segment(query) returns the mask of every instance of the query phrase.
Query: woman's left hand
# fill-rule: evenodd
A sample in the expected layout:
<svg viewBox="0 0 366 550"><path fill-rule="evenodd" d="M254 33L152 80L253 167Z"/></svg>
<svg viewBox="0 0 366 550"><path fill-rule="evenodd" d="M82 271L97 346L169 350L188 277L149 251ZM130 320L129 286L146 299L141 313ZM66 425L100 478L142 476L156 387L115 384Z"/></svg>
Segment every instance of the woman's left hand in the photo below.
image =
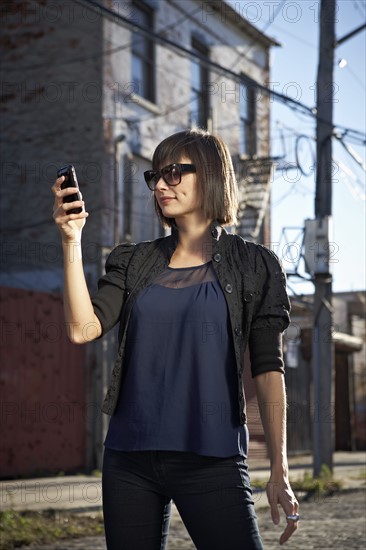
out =
<svg viewBox="0 0 366 550"><path fill-rule="evenodd" d="M280 538L280 545L284 544L297 529L298 527L298 521L297 516L299 512L299 504L291 487L287 476L278 476L272 474L266 488L267 497L270 505L272 521L276 525L278 525L280 521L280 514L278 506L280 504L286 516L287 525ZM294 516L294 519L291 519L287 516Z"/></svg>

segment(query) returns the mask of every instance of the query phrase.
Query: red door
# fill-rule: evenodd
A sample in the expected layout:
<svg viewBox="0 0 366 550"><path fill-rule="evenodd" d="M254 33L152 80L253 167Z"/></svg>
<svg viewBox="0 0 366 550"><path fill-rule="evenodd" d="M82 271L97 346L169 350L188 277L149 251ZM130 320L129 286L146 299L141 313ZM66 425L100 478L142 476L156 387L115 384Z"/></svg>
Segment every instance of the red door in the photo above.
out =
<svg viewBox="0 0 366 550"><path fill-rule="evenodd" d="M0 291L0 403L1 410L0 477L26 476L83 470L86 458L85 415L86 377L84 361L84 347L71 344L66 335L61 295L2 287Z"/></svg>

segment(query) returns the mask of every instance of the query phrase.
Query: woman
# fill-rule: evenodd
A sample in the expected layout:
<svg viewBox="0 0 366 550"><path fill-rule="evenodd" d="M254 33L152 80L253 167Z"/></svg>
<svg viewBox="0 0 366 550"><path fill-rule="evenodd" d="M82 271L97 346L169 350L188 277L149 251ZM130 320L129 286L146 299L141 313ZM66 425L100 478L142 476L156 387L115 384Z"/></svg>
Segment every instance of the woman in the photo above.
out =
<svg viewBox="0 0 366 550"><path fill-rule="evenodd" d="M246 462L248 437L242 380L244 350L249 343L252 370L271 462L271 475L267 488L273 523L279 523L279 503L286 514L287 525L279 540L282 545L298 527L298 503L289 484L286 451L286 408L281 341L282 333L289 323L289 307L284 275L277 259L268 249L227 233L223 226L236 224L237 190L230 154L221 139L199 129L171 135L157 147L153 157L153 169L144 173L147 185L153 191L156 211L163 226L172 228L171 235L149 242L116 246L106 261L106 275L99 281L97 294L90 299L83 272L81 253L81 234L87 215L83 201L63 203L64 197L76 191L72 188L61 190L62 178L57 179L52 189L55 195L54 218L61 232L65 261L65 315L72 342L83 343L100 337L118 322L120 347L102 411L112 415L106 440L103 467L103 505L108 549L157 549L166 547L172 498L198 550L261 549L262 545L254 511ZM68 214L69 209L83 206L81 214Z"/></svg>

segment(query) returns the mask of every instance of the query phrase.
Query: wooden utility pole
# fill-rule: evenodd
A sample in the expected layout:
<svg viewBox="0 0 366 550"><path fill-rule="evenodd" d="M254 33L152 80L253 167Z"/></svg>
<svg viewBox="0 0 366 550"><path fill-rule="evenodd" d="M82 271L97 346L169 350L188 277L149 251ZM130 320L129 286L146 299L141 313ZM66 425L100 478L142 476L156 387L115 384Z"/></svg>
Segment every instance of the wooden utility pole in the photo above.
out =
<svg viewBox="0 0 366 550"><path fill-rule="evenodd" d="M329 267L329 223L332 212L332 178L334 172L332 158L333 110L333 73L334 61L336 0L321 0L320 13L320 26L319 59L317 81L317 158L315 212L317 230L316 234L320 236L319 241L314 243L314 252L317 256L315 264L314 277L315 281L313 347L314 416L313 429L313 461L314 477L320 474L322 465L326 465L332 471L333 465L334 423L334 351L332 339L332 278Z"/></svg>

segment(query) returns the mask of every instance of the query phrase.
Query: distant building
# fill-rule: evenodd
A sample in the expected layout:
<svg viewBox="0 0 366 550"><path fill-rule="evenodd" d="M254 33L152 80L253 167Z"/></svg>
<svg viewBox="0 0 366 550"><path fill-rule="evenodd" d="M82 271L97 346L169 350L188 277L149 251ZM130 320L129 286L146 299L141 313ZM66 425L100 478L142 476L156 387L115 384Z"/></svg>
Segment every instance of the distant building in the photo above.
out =
<svg viewBox="0 0 366 550"><path fill-rule="evenodd" d="M0 286L14 325L8 325L1 344L5 355L4 386L9 400L16 405L8 410L8 446L1 453L7 474L28 473L26 464L10 466L8 447L15 444L11 436L18 422L18 431L26 429L21 421L20 399L28 411L35 403L24 387L20 397L18 369L25 368L35 348L42 349L46 332L42 328L52 322L45 292L54 305L62 288L62 256L58 232L52 221L52 195L50 189L58 168L67 163L74 163L89 215L83 237L84 264L89 287L94 291L108 253L117 242L153 239L163 234L156 219L150 194L143 180L143 171L150 167L153 150L163 138L182 129L199 126L219 133L229 145L240 185L242 222L237 231L248 239L270 243L269 187L272 165L270 157L269 98L252 81L264 85L270 81L270 48L277 44L242 18L238 12L223 1L206 2L191 0L100 1L105 10L96 10L87 2L16 1L7 4L3 14L1 113L2 118L1 263ZM102 341L94 343L81 353L77 350L78 364L84 364L80 385L86 387L81 410L99 406L107 383L115 349L114 333ZM37 398L40 408L49 398L51 389L54 400L78 402L71 385L59 386L58 373L65 375L73 361L62 362L62 348L72 354L73 347L65 341L64 329L53 343L53 374L44 386L39 380ZM68 463L68 468L93 467L99 462L107 419L98 415L90 423L77 412L81 431L87 426L86 442L78 448L78 458ZM40 465L34 462L28 469L50 471L59 468L54 461L43 458ZM25 346L28 352L14 363L13 349ZM69 427L63 417L60 440L66 441ZM241 82L219 68L215 69L213 63L243 77ZM51 360L39 353L37 360L41 366ZM44 419L41 415L37 427L41 438ZM17 453L26 453L18 437ZM44 305L37 310L31 305L38 301ZM59 449L58 456L62 462L63 451ZM14 374L9 378L6 373L12 369Z"/></svg>
<svg viewBox="0 0 366 550"><path fill-rule="evenodd" d="M334 397L331 403L314 404L312 360L313 356L313 296L304 296L302 302L292 299L292 320L285 339L286 381L289 405L288 414L288 444L290 453L311 452L313 446L312 435L312 425L319 406L322 418L329 421L329 429L334 430L334 450L352 451L366 449L366 303L366 295L364 291L334 293L332 301L334 324L332 334L335 355L334 390Z"/></svg>

